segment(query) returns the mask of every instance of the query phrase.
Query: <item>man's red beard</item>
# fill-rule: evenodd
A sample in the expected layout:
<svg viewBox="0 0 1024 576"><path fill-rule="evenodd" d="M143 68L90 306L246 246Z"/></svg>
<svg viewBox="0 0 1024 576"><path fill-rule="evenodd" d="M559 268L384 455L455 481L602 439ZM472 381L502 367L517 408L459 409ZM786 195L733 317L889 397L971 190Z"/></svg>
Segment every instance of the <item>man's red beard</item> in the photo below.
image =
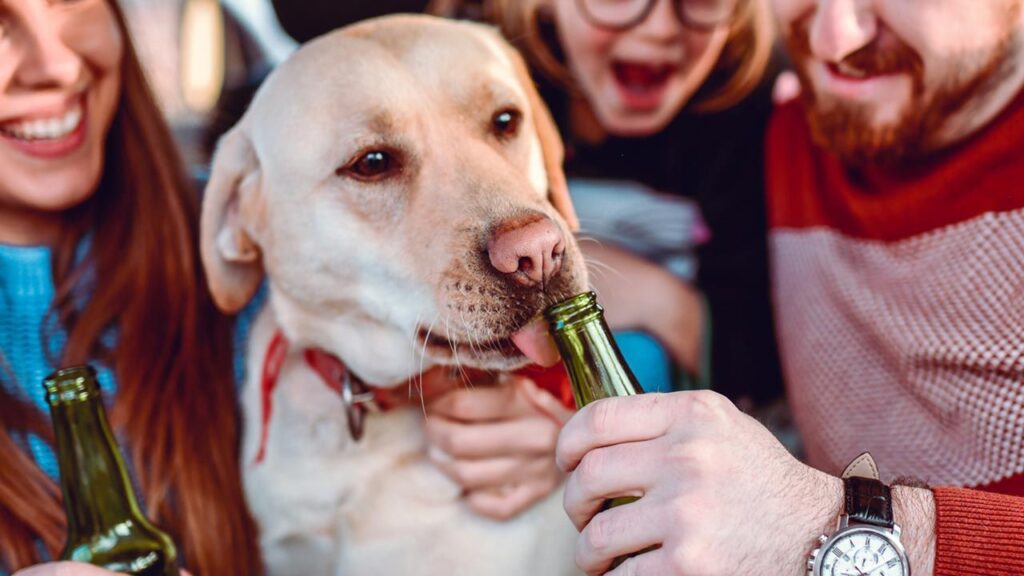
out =
<svg viewBox="0 0 1024 576"><path fill-rule="evenodd" d="M989 54L961 58L949 64L949 73L929 95L926 90L923 58L902 41L882 43L879 38L843 59L842 66L851 66L869 77L886 74L903 74L911 80L911 94L908 103L895 121L882 126L873 125L873 105L846 101L830 95L817 93L808 73L808 67L813 60L809 39L809 18L794 23L786 42L802 84L802 98L815 141L834 152L848 165L861 166L871 164L892 165L923 156L942 147L942 131L951 117L968 107L984 101L1017 65L1014 55L1019 36L1010 29Z"/></svg>

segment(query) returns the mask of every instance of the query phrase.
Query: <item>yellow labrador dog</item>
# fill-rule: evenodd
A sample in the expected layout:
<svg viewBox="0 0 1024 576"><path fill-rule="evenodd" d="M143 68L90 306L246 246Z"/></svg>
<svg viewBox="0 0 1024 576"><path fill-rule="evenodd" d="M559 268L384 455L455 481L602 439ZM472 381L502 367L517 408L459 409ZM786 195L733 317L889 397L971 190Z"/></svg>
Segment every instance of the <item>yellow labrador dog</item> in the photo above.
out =
<svg viewBox="0 0 1024 576"><path fill-rule="evenodd" d="M585 269L571 232L576 225L561 172L562 149L554 126L516 53L489 27L418 16L392 16L347 27L307 44L270 75L244 117L223 139L216 154L202 214L202 251L213 293L220 308L233 313L247 305L266 278L270 295L253 328L244 393L244 483L271 575L423 576L555 576L574 573L575 532L562 510L558 492L512 520L501 522L475 516L460 501L460 489L426 461L420 403L364 416L363 404L379 390L398 387L434 365L461 365L490 370L512 370L527 362L512 341L518 330L548 304L586 289ZM341 361L327 366L340 379L332 386L321 362L325 356Z"/></svg>

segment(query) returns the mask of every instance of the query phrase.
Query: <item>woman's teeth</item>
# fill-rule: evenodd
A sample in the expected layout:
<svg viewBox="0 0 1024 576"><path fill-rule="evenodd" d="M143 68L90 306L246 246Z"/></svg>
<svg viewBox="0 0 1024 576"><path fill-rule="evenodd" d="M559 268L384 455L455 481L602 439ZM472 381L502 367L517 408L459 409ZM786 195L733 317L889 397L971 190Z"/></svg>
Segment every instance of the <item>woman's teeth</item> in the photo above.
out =
<svg viewBox="0 0 1024 576"><path fill-rule="evenodd" d="M865 71L850 65L844 62L839 62L836 66L840 74L857 79L862 79L867 77L869 75Z"/></svg>
<svg viewBox="0 0 1024 576"><path fill-rule="evenodd" d="M8 136L24 140L35 140L58 139L71 134L80 124L83 116L81 104L77 104L62 116L7 124L0 126L0 132Z"/></svg>

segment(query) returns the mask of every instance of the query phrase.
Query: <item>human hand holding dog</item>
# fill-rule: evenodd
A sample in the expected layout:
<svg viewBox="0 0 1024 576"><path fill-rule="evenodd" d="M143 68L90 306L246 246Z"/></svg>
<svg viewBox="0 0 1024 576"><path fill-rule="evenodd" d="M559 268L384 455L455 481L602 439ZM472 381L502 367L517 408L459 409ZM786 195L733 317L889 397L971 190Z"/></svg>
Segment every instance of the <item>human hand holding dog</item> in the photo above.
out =
<svg viewBox="0 0 1024 576"><path fill-rule="evenodd" d="M117 576L118 573L84 563L74 562L52 562L37 565L16 572L13 576ZM181 571L181 576L191 576L185 571Z"/></svg>
<svg viewBox="0 0 1024 576"><path fill-rule="evenodd" d="M478 514L501 520L512 518L551 493L564 477L555 464L554 452L559 430L572 413L548 392L540 388L529 378L511 373L499 376L500 385L480 385L468 389L464 385L443 395L427 406L426 428L430 458L443 472L464 489L467 504ZM447 370L427 373L424 378L451 378Z"/></svg>

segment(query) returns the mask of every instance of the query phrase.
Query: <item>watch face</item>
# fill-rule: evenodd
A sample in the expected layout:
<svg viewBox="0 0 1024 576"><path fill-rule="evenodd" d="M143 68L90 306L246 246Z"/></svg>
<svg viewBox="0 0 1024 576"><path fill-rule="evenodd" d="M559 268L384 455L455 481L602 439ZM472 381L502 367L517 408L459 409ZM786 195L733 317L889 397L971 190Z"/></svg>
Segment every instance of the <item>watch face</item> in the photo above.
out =
<svg viewBox="0 0 1024 576"><path fill-rule="evenodd" d="M869 528L855 528L837 534L822 548L818 558L818 576L910 576L902 547L883 531Z"/></svg>

